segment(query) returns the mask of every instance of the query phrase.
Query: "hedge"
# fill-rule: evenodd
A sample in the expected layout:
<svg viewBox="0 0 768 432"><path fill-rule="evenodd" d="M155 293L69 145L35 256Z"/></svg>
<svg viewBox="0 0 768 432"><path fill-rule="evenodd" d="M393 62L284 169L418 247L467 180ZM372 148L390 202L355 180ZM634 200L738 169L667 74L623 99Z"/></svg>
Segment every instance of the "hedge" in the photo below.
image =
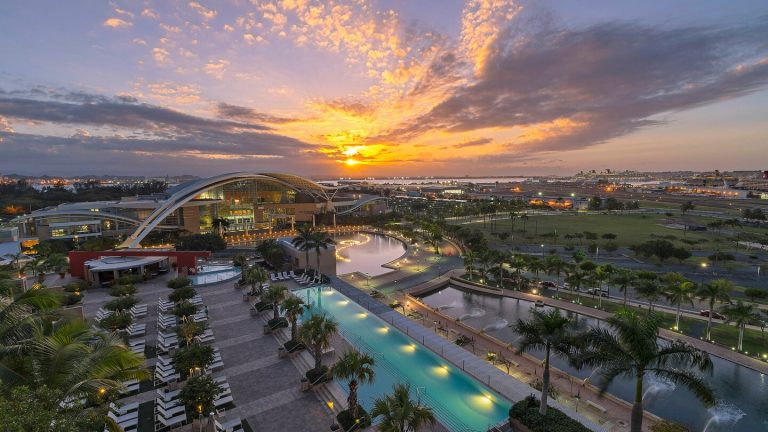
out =
<svg viewBox="0 0 768 432"><path fill-rule="evenodd" d="M358 405L358 415L357 419L353 418L349 409L341 411L336 417L337 421L344 431L350 431L361 430L371 425L371 420L370 416L363 407Z"/></svg>
<svg viewBox="0 0 768 432"><path fill-rule="evenodd" d="M323 383L329 380L328 371L328 367L324 365L317 369L314 368L309 370L305 373L306 377L311 384L316 384Z"/></svg>
<svg viewBox="0 0 768 432"><path fill-rule="evenodd" d="M511 406L509 411L510 421L516 420L523 424L532 432L590 432L590 429L555 408L548 406L546 416L541 416L538 411L540 402L535 396L531 395Z"/></svg>
<svg viewBox="0 0 768 432"><path fill-rule="evenodd" d="M126 310L131 308L138 303L138 299L132 296L122 296L124 297L119 297L107 302L104 306L105 309L113 311L121 311Z"/></svg>
<svg viewBox="0 0 768 432"><path fill-rule="evenodd" d="M166 283L168 288L176 289L186 287L192 284L191 279L185 276L178 276L178 277L171 279Z"/></svg>

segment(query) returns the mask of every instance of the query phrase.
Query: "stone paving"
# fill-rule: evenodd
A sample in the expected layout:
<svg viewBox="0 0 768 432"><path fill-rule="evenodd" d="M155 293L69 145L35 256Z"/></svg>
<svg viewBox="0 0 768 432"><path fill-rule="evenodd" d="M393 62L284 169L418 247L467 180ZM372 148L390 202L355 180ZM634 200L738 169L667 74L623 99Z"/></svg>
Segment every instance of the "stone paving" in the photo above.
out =
<svg viewBox="0 0 768 432"><path fill-rule="evenodd" d="M277 358L278 342L270 335L263 335L262 320L250 317L249 303L243 302L241 292L232 288L233 281L196 288L208 309L210 326L216 339L213 345L219 349L225 366L223 370L216 372L214 376L226 376L232 391L235 406L224 414L225 420L237 417L247 421L255 432L277 431L306 432L327 431L332 421L331 413L313 392L300 392L300 380L302 375L290 360ZM136 321L147 324L146 336L148 345L156 339L157 300L171 292L165 285L170 275L137 285L137 296L148 305L148 316ZM111 299L108 289L99 288L89 290L83 302L85 317L93 317L100 306ZM125 398L121 402L148 402L155 398L155 389ZM154 359L148 359L147 366L154 364Z"/></svg>

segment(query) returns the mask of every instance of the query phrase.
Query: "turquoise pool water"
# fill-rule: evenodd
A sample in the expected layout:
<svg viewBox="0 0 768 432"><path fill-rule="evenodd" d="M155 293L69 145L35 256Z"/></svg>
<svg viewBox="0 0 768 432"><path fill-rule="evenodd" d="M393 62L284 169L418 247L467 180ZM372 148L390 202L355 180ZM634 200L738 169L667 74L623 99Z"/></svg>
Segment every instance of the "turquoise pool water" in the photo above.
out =
<svg viewBox="0 0 768 432"><path fill-rule="evenodd" d="M374 399L391 393L392 385L399 382L410 383L413 396L432 408L438 420L452 432L482 432L507 418L511 403L494 391L470 377L409 337L343 295L329 287L301 289L295 293L311 305L310 313L324 312L335 319L339 324L340 331L345 338L359 349L372 355L375 359L375 381L371 384L363 385L358 389L360 403L368 410L372 407ZM340 382L341 386L346 390L346 382Z"/></svg>

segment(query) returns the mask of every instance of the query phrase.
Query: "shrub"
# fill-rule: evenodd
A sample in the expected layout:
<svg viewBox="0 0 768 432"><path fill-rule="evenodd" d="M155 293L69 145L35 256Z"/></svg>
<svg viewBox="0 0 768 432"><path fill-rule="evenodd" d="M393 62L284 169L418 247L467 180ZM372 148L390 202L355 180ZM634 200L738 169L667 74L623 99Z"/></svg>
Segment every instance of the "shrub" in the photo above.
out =
<svg viewBox="0 0 768 432"><path fill-rule="evenodd" d="M103 319L99 322L99 326L104 329L112 331L120 330L124 330L132 324L132 318L130 314L118 313L113 313L113 314Z"/></svg>
<svg viewBox="0 0 768 432"><path fill-rule="evenodd" d="M135 286L131 285L117 285L110 289L110 295L114 297L128 296L135 294L137 290L136 290Z"/></svg>
<svg viewBox="0 0 768 432"><path fill-rule="evenodd" d="M175 368L185 379L190 373L195 368L203 370L213 363L214 353L213 347L208 345L204 345L194 342L188 346L181 348L173 355L172 360Z"/></svg>
<svg viewBox="0 0 768 432"><path fill-rule="evenodd" d="M728 261L735 260L735 256L729 253L719 252L716 253L708 256L709 261Z"/></svg>
<svg viewBox="0 0 768 432"><path fill-rule="evenodd" d="M510 420L515 419L527 427L532 432L588 432L590 429L558 410L550 406L548 407L546 416L542 416L538 413L539 401L535 396L531 395L513 405L509 412Z"/></svg>
<svg viewBox="0 0 768 432"><path fill-rule="evenodd" d="M212 375L194 376L187 380L180 393L180 398L186 407L188 413L207 413L212 412L215 408L213 403L218 397L221 394L222 390L218 383L213 379Z"/></svg>
<svg viewBox="0 0 768 432"><path fill-rule="evenodd" d="M268 325L271 329L286 328L288 327L288 321L283 317L278 317L279 318L275 318L268 320Z"/></svg>
<svg viewBox="0 0 768 432"><path fill-rule="evenodd" d="M208 233L204 234L193 234L180 237L176 243L176 250L183 251L203 251L218 252L226 249L226 242L220 235L213 233Z"/></svg>
<svg viewBox="0 0 768 432"><path fill-rule="evenodd" d="M618 245L616 242L612 241L609 241L605 243L604 248L607 252L615 252L617 249L618 251Z"/></svg>
<svg viewBox="0 0 768 432"><path fill-rule="evenodd" d="M197 306L185 301L175 306L173 310L173 314L180 318L187 317L193 315L197 312Z"/></svg>
<svg viewBox="0 0 768 432"><path fill-rule="evenodd" d="M138 299L132 296L122 296L124 297L119 297L107 302L104 306L105 309L117 312L126 310L131 308L138 303Z"/></svg>
<svg viewBox="0 0 768 432"><path fill-rule="evenodd" d="M192 283L191 279L185 276L178 276L178 277L171 279L166 283L168 288L176 289L183 288L188 286Z"/></svg>
<svg viewBox="0 0 768 432"><path fill-rule="evenodd" d="M184 287L176 289L168 295L168 300L172 302L176 303L193 298L197 293L195 289L190 287Z"/></svg>
<svg viewBox="0 0 768 432"><path fill-rule="evenodd" d="M82 280L77 280L67 284L64 286L64 290L71 293L74 292L83 291L88 289L89 285L86 281Z"/></svg>
<svg viewBox="0 0 768 432"><path fill-rule="evenodd" d="M64 300L64 306L70 306L78 303L82 300L82 296L83 295L78 292L76 293L69 293L65 295Z"/></svg>
<svg viewBox="0 0 768 432"><path fill-rule="evenodd" d="M290 353L293 352L300 351L306 349L306 347L303 343L292 340L290 340L283 344L283 345L286 351Z"/></svg>
<svg viewBox="0 0 768 432"><path fill-rule="evenodd" d="M317 369L314 368L307 371L305 375L309 382L313 384L323 383L329 380L328 370L327 366L324 365Z"/></svg>
<svg viewBox="0 0 768 432"><path fill-rule="evenodd" d="M593 242L589 244L587 249L588 253L593 254L594 254L597 252L597 248L598 248L597 244Z"/></svg>
<svg viewBox="0 0 768 432"><path fill-rule="evenodd" d="M684 426L678 423L672 421L666 420L662 420L662 421L651 426L650 430L653 432L690 432L690 430Z"/></svg>
<svg viewBox="0 0 768 432"><path fill-rule="evenodd" d="M271 310L272 308L272 304L261 301L260 301L254 305L256 309L258 312L262 312L266 310Z"/></svg>
<svg viewBox="0 0 768 432"><path fill-rule="evenodd" d="M763 290L758 288L749 288L745 289L744 294L753 301L757 299L764 299L768 298L768 291Z"/></svg>
<svg viewBox="0 0 768 432"><path fill-rule="evenodd" d="M120 277L114 282L118 285L130 285L141 282L143 281L143 277L140 275L125 275Z"/></svg>
<svg viewBox="0 0 768 432"><path fill-rule="evenodd" d="M371 419L369 414L365 411L363 407L358 405L358 418L353 418L350 410L342 410L336 417L337 421L344 431L353 431L365 429L371 425Z"/></svg>
<svg viewBox="0 0 768 432"><path fill-rule="evenodd" d="M613 233L606 233L601 236L603 239L612 240L617 238L617 235Z"/></svg>

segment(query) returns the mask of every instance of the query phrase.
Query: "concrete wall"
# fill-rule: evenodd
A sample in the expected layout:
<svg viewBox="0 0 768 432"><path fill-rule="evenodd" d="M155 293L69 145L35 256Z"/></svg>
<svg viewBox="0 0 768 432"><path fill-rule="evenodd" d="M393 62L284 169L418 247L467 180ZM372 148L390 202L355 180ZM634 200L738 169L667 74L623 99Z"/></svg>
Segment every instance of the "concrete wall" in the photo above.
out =
<svg viewBox="0 0 768 432"><path fill-rule="evenodd" d="M306 258L307 254L303 251L301 251L292 246L288 240L279 242L280 243L291 265L294 270L307 268L316 269L317 265L317 253L313 250L309 250L309 266L307 266ZM336 275L336 267L335 248L332 244L328 249L322 249L320 255L320 272L326 275L331 276Z"/></svg>

